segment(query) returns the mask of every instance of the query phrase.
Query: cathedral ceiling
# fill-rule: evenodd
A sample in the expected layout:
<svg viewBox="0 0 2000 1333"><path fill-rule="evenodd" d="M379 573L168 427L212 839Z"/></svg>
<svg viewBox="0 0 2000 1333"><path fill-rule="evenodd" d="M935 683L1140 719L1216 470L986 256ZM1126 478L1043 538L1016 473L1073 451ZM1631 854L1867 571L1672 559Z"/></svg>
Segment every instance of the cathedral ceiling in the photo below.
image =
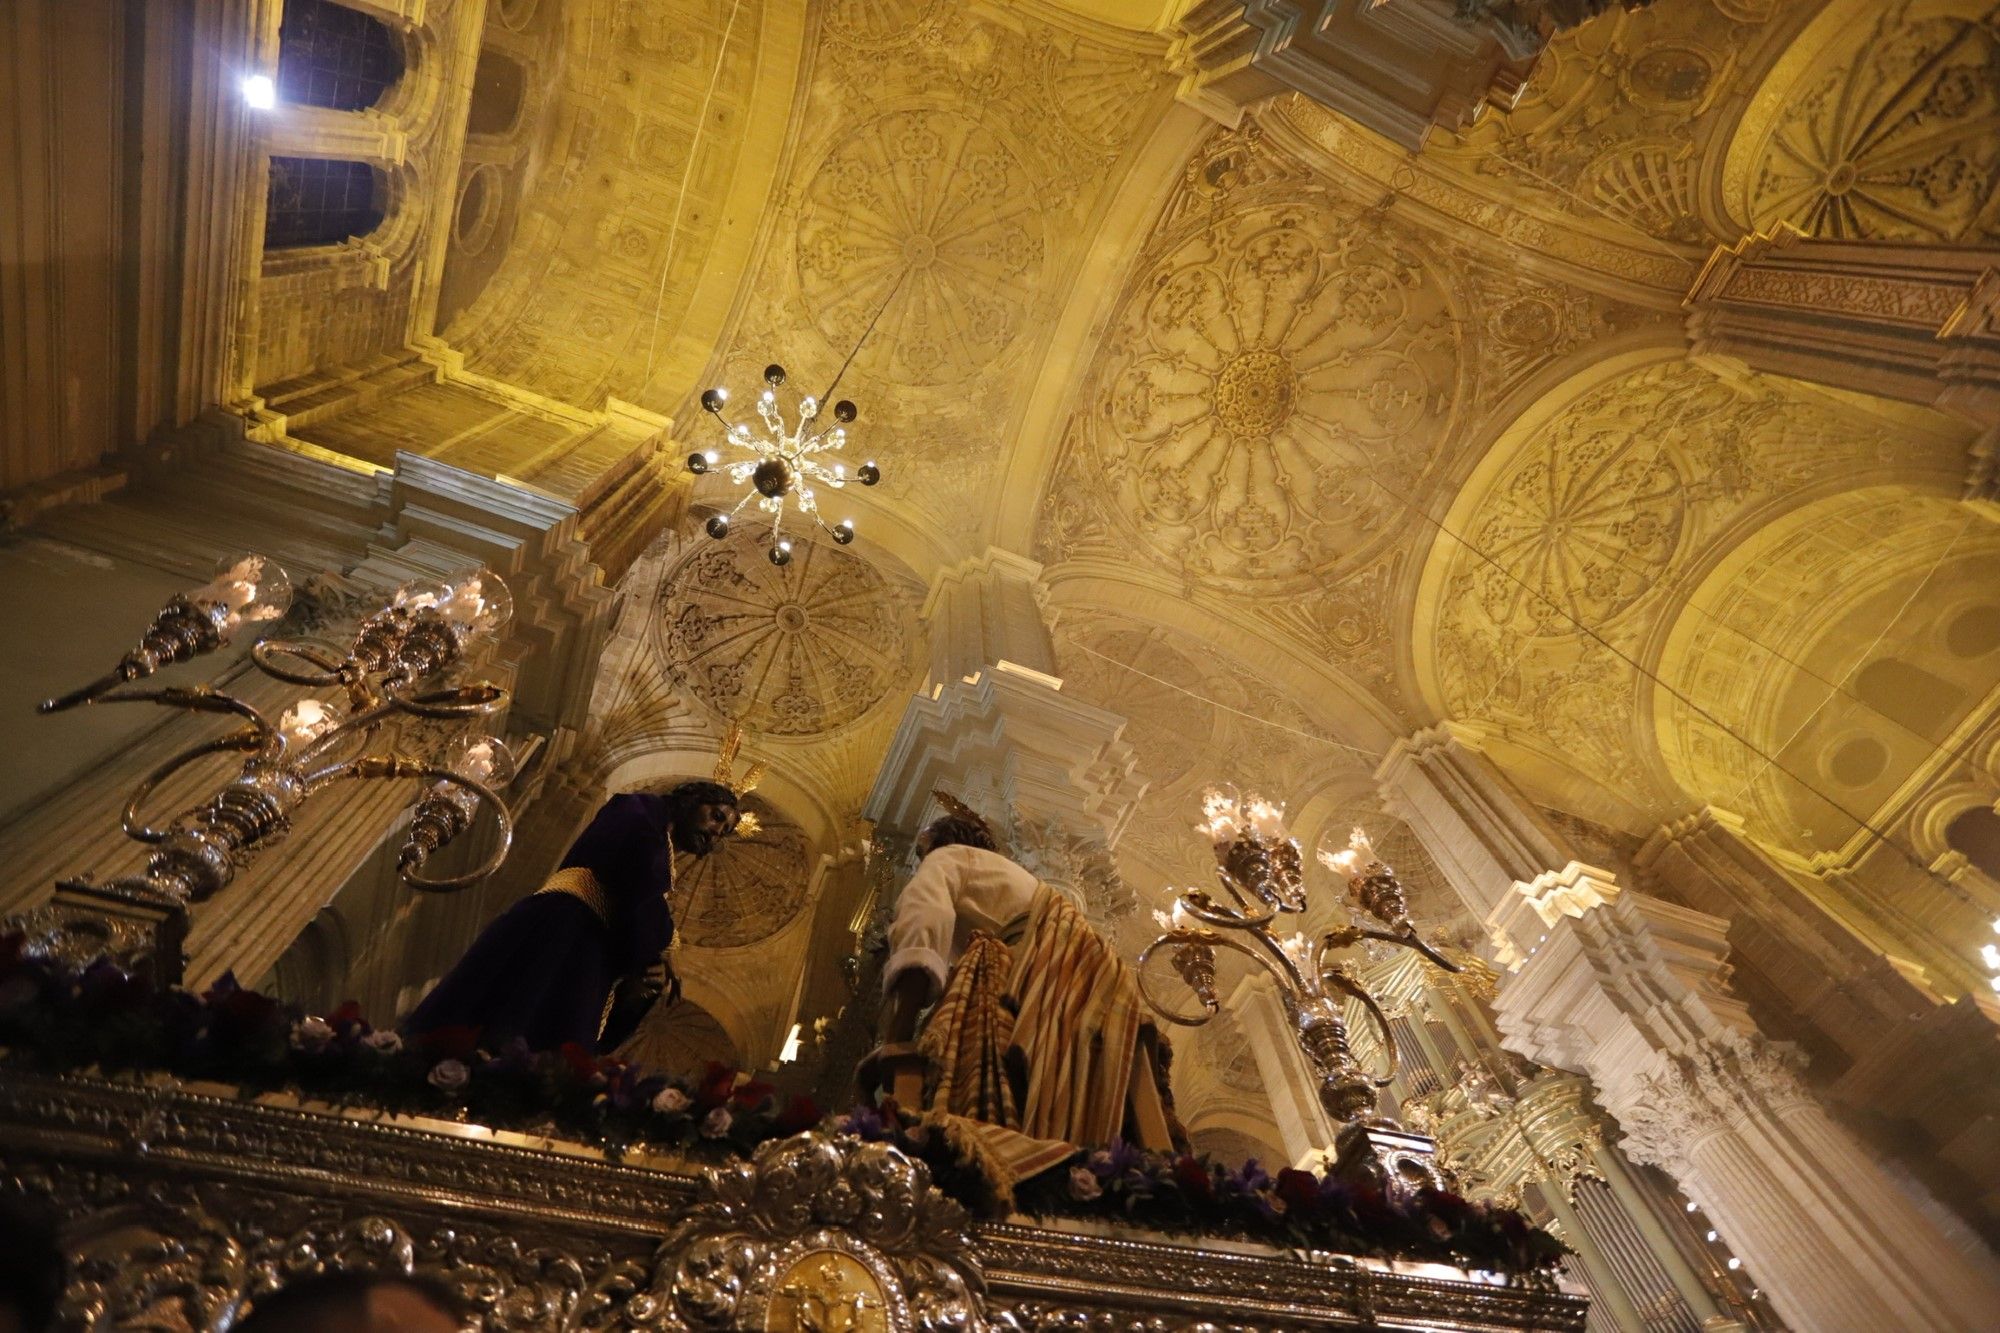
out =
<svg viewBox="0 0 2000 1333"><path fill-rule="evenodd" d="M1845 490L1899 483L1912 495L1944 494L1963 472L1963 436L1931 420L1792 383L1688 364L1679 301L1710 248L1782 219L1821 236L1992 240L2000 141L1992 0L1665 0L1558 36L1518 106L1410 153L1299 97L1280 98L1226 130L1173 103L1155 5L1133 0L955 4L944 0L836 0L806 8L725 0L512 0L489 11L490 45L532 68L518 114L485 116L466 159L507 171L505 217L468 229L452 258L464 286L445 335L475 370L581 407L615 396L676 417L678 435L700 439L690 395L714 381L745 387L773 360L814 390L839 371L887 479L856 502L862 541L810 565L834 592L790 588L747 544L668 546L649 567L662 592L628 659L622 755L741 716L792 772L822 822L858 800L923 653L915 606L934 571L994 543L1042 561L1058 614L1061 666L1079 693L1129 716L1151 791L1127 842L1155 875L1185 872L1184 807L1200 778L1242 773L1329 817L1390 738L1447 715L1478 723L1545 799L1632 832L1739 776L1743 757L1702 767L1694 734L1646 674L1695 667L1725 599L1715 582L1763 527ZM1248 732L1233 708L1296 726L1295 750ZM1189 692L1109 676L1122 659ZM1759 736L1783 738L1782 708L1760 703Z"/></svg>

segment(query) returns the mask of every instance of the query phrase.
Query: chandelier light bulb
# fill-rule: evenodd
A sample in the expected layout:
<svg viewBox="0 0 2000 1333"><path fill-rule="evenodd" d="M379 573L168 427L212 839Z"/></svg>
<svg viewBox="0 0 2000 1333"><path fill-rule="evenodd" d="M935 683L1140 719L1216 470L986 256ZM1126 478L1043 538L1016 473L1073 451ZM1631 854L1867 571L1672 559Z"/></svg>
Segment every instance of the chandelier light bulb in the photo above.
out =
<svg viewBox="0 0 2000 1333"><path fill-rule="evenodd" d="M274 108L277 101L275 85L271 77L263 74L253 74L243 78L240 86L245 102L251 107L258 110L268 110Z"/></svg>
<svg viewBox="0 0 2000 1333"><path fill-rule="evenodd" d="M856 532L852 517L831 525L823 516L817 487L840 489L854 479L871 486L880 481L881 467L872 459L852 471L836 457L848 444L845 424L822 430L818 424L826 398L808 394L798 400L796 411L788 415L776 391L788 380L784 366L774 363L765 368L766 387L758 393L753 417L732 421L724 415L729 393L718 385L700 395L703 408L718 419L722 429L721 446L699 449L687 455L688 472L696 477L718 472L731 484L750 488L733 506L705 521L712 538L727 535L733 517L749 505L770 516L768 556L778 565L790 560L791 544L783 530L787 511L794 508L840 545L851 544ZM836 421L854 422L859 412L850 400L840 399L832 406Z"/></svg>
<svg viewBox="0 0 2000 1333"><path fill-rule="evenodd" d="M318 739L334 728L341 719L341 711L333 705L309 697L298 700L281 714L278 729L287 750L303 747Z"/></svg>

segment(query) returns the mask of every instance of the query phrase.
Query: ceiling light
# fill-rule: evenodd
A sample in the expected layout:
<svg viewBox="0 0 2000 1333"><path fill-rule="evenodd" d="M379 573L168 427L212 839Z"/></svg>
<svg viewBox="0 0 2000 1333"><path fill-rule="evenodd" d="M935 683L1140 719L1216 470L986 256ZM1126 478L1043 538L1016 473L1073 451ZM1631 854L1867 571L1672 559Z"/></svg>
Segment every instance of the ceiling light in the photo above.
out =
<svg viewBox="0 0 2000 1333"><path fill-rule="evenodd" d="M241 89L244 99L249 106L255 109L266 110L274 108L277 102L275 85L270 76L262 74L252 74L244 77L241 81Z"/></svg>
<svg viewBox="0 0 2000 1333"><path fill-rule="evenodd" d="M730 399L727 388L714 387L701 394L701 405L723 428L723 448L708 448L688 455L687 469L698 476L718 469L734 484L748 489L728 512L710 517L705 526L711 536L719 539L727 535L732 517L751 503L772 517L769 559L780 566L791 561L792 544L781 532L788 505L806 515L840 545L851 543L856 532L851 518L830 526L819 513L815 485L839 490L854 481L870 487L880 482L881 470L873 460L863 463L850 478L844 464L833 459L848 443L847 427L859 416L854 402L843 399L832 404L830 425L821 422L821 400L810 395L799 400L795 422L788 422L779 404L777 391L786 381L786 370L776 363L765 368L766 387L754 403L759 426L725 416Z"/></svg>

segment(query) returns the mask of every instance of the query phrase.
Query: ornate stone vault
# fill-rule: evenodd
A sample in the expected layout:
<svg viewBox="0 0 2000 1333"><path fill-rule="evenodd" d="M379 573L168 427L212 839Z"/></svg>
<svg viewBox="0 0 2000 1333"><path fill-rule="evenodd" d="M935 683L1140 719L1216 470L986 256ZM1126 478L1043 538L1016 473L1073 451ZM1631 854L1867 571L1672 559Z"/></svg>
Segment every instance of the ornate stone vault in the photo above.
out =
<svg viewBox="0 0 2000 1333"><path fill-rule="evenodd" d="M866 559L828 544L802 542L791 564L774 567L766 557L767 537L740 530L724 542L692 546L661 583L656 618L657 649L669 672L711 710L758 735L804 738L837 731L869 713L906 679L912 662L911 609L904 596Z"/></svg>

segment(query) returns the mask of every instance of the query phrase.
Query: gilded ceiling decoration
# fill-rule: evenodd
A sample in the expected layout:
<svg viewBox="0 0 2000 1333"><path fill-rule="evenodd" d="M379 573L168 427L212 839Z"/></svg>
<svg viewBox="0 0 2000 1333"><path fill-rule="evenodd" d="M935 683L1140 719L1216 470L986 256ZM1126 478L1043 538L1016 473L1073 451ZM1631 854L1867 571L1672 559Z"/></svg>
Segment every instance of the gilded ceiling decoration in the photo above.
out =
<svg viewBox="0 0 2000 1333"><path fill-rule="evenodd" d="M933 0L854 0L829 7L805 97L812 110L797 140L798 181L769 220L762 261L746 278L747 300L728 342L721 378L741 380L774 359L809 382L825 379L853 352L842 391L865 405L882 432L883 497L949 538L971 532L991 508L990 486L1035 364L1122 154L1143 136L1171 99L1158 37L1098 30L1088 36L1024 10L1005 14Z"/></svg>
<svg viewBox="0 0 2000 1333"><path fill-rule="evenodd" d="M1041 279L1047 243L1029 172L998 135L955 111L912 111L884 114L865 123L828 156L807 188L797 247L799 284L807 311L831 347L855 346L879 317L879 334L863 346L856 363L897 384L933 385L965 377L1008 350L1021 332L1028 301Z"/></svg>
<svg viewBox="0 0 2000 1333"><path fill-rule="evenodd" d="M1157 239L1102 347L1089 404L1078 420L1124 523L1153 551L1199 578L1275 589L1307 583L1364 558L1393 534L1394 493L1412 492L1433 461L1459 377L1457 339L1445 283L1415 250L1325 198L1307 198L1235 212L1214 225ZM1379 472L1389 490L1370 484Z"/></svg>
<svg viewBox="0 0 2000 1333"><path fill-rule="evenodd" d="M818 542L799 542L792 563L774 567L766 557L762 536L743 533L696 547L661 583L655 625L658 650L670 673L714 712L743 724L753 736L808 737L833 732L861 718L905 680L910 668L912 608L903 593L864 558Z"/></svg>
<svg viewBox="0 0 2000 1333"><path fill-rule="evenodd" d="M751 944L771 936L795 919L804 902L810 879L809 846L805 832L754 793L743 800L746 808L756 814L761 826L755 837L726 839L707 858L680 857L676 866L675 919L683 941L690 946L724 948Z"/></svg>
<svg viewBox="0 0 2000 1333"><path fill-rule="evenodd" d="M1497 446L1506 461L1478 496L1452 519L1479 555L1451 541L1436 544L1423 589L1438 626L1428 652L1418 654L1444 715L1492 723L1558 765L1603 787L1630 813L1670 799L1647 762L1637 673L1621 658L1645 654L1660 622L1687 592L1687 575L1745 531L1812 492L1896 472L1955 466L1956 444L1790 381L1767 378L1726 379L1690 362L1667 362L1614 377L1582 393L1545 423ZM1605 808L1581 812L1621 823Z"/></svg>
<svg viewBox="0 0 2000 1333"><path fill-rule="evenodd" d="M1816 65L1810 77L1785 93L1782 109L1762 140L1749 186L1748 212L1760 229L1783 219L1816 236L1933 242L1990 242L2000 237L2000 219L1991 207L2000 159L2000 6L1906 2L1884 7L1873 24L1849 23L1836 67Z"/></svg>

